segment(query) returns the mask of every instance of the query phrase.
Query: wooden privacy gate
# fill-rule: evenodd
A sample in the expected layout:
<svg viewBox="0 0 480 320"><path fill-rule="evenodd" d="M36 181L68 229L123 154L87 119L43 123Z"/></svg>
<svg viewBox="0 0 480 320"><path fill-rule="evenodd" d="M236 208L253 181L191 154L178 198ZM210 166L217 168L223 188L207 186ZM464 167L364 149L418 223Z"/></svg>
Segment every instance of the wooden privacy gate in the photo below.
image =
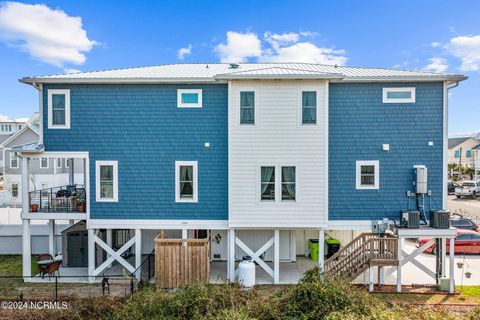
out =
<svg viewBox="0 0 480 320"><path fill-rule="evenodd" d="M210 238L202 239L163 239L162 233L155 238L155 270L156 286L163 288L175 288L191 284L197 281L204 282L209 281L210 267Z"/></svg>

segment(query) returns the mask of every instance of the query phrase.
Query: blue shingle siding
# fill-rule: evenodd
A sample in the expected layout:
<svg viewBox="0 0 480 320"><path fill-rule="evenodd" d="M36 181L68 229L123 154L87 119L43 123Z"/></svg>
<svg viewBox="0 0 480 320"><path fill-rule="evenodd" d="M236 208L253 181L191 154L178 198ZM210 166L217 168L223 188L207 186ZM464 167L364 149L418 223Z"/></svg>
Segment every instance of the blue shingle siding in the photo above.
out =
<svg viewBox="0 0 480 320"><path fill-rule="evenodd" d="M426 165L428 169L428 189L432 191L431 208L438 208L442 207L443 119L443 83L379 83L361 84L330 84L329 101L329 220L364 220L381 219L385 217L398 219L400 210L408 208L406 192L415 190L412 183L414 179L413 165ZM356 160L380 160L380 188L376 190L356 190ZM416 87L416 103L394 104L382 104L382 87L410 87ZM390 144L390 151L382 151L382 144ZM425 201L428 210L430 206L428 197ZM434 146L428 146L428 141L433 141ZM413 198L409 205L414 206Z"/></svg>
<svg viewBox="0 0 480 320"><path fill-rule="evenodd" d="M63 130L47 129L47 116L44 117L44 142L46 151L88 151L90 155L90 202L92 219L201 219L228 220L228 138L227 121L228 88L226 84L191 85L45 85L43 98L44 114L46 115L48 89L70 89L71 99L71 129ZM118 203L100 203L95 201L95 160L118 160L119 198ZM189 161L198 161L198 203L175 203L175 162L180 160ZM203 89L203 108L177 108L177 91L180 88ZM210 148L205 148L205 142L210 142Z"/></svg>

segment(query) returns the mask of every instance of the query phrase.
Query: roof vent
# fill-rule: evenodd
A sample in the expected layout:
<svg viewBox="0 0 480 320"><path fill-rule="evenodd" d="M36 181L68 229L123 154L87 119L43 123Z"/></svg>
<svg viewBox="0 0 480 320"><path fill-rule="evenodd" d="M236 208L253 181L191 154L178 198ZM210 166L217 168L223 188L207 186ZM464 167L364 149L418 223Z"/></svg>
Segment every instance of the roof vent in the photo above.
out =
<svg viewBox="0 0 480 320"><path fill-rule="evenodd" d="M230 63L229 66L230 69L236 69L240 67L240 65L235 63Z"/></svg>

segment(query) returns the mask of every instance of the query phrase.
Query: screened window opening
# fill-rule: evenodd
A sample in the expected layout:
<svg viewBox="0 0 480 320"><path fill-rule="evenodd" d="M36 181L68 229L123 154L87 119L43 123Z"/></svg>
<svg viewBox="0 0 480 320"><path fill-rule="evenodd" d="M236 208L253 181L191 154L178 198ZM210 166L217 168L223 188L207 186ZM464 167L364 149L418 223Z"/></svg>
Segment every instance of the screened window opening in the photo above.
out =
<svg viewBox="0 0 480 320"><path fill-rule="evenodd" d="M105 199L113 199L114 197L114 169L113 165L101 165L100 168L100 198Z"/></svg>
<svg viewBox="0 0 480 320"><path fill-rule="evenodd" d="M193 199L194 192L193 191L194 186L193 185L194 181L193 178L193 166L180 166L180 198L185 199Z"/></svg>

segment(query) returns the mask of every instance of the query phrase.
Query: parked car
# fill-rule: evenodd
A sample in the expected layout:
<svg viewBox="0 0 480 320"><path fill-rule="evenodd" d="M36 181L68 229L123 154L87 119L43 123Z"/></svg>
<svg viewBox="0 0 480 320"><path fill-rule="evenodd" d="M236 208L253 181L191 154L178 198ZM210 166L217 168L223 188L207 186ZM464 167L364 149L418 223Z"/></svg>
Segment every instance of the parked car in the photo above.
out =
<svg viewBox="0 0 480 320"><path fill-rule="evenodd" d="M454 242L454 250L455 254L480 254L480 233L474 231L468 230L461 230L457 230L457 235ZM419 247L426 243L431 239L427 238L421 238L416 240L416 246ZM437 249L435 243L424 252L431 253L436 253ZM449 241L447 241L447 253L449 249Z"/></svg>
<svg viewBox="0 0 480 320"><path fill-rule="evenodd" d="M461 185L455 182L449 182L447 186L448 194L454 194L456 188L461 186Z"/></svg>
<svg viewBox="0 0 480 320"><path fill-rule="evenodd" d="M478 232L480 231L480 229L478 225L470 219L462 216L460 215L455 214L450 217L450 223L451 227L458 228L456 229L470 230Z"/></svg>
<svg viewBox="0 0 480 320"><path fill-rule="evenodd" d="M463 181L461 185L455 189L455 194L457 198L466 197L471 197L474 199L479 193L480 195L480 182L476 181Z"/></svg>

